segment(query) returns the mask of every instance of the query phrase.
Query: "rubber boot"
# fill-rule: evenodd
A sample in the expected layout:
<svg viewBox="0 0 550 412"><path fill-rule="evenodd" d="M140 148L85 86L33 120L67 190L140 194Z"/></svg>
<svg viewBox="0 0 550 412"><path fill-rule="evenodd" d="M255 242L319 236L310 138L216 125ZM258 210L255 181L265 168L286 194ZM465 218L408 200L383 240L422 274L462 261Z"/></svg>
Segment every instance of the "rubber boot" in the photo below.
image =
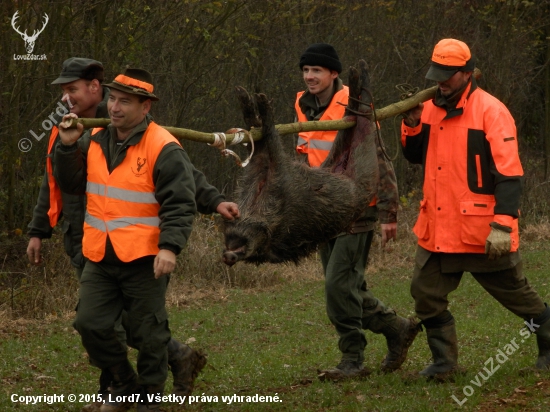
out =
<svg viewBox="0 0 550 412"><path fill-rule="evenodd" d="M107 369L112 373L112 383L107 400L100 408L100 412L122 412L130 410L133 407L137 400L137 395L141 392L139 387L137 384L137 376L132 366L128 360Z"/></svg>
<svg viewBox="0 0 550 412"><path fill-rule="evenodd" d="M202 351L193 349L187 345L183 344L172 338L168 343L167 347L168 355L168 364L173 375L173 389L172 394L180 396L187 396L192 393L194 386L194 382L201 370L203 369L207 362L206 356Z"/></svg>
<svg viewBox="0 0 550 412"><path fill-rule="evenodd" d="M538 318L533 320L533 324L540 325L535 331L536 336L537 340L538 352L538 357L535 366L536 369L541 370L550 370L550 308L546 307L546 310Z"/></svg>
<svg viewBox="0 0 550 412"><path fill-rule="evenodd" d="M458 348L456 331L454 318L449 324L435 328L430 328L426 327L427 338L429 347L433 357L433 363L420 372L420 374L429 378L441 381L449 381L458 369L457 361L458 359Z"/></svg>

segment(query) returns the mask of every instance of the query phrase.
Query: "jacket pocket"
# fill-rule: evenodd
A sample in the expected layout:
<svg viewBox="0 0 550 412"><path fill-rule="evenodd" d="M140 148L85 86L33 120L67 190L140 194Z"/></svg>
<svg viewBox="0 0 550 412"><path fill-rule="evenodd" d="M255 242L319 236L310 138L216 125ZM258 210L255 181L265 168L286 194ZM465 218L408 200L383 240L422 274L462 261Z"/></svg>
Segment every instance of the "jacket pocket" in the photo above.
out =
<svg viewBox="0 0 550 412"><path fill-rule="evenodd" d="M423 199L420 203L420 209L418 218L413 228L413 232L414 232L418 239L425 240L429 239L429 219L427 209L427 200Z"/></svg>
<svg viewBox="0 0 550 412"><path fill-rule="evenodd" d="M461 224L461 239L464 244L484 246L491 229L489 225L493 220L494 216L494 211L495 201L465 201L460 202Z"/></svg>

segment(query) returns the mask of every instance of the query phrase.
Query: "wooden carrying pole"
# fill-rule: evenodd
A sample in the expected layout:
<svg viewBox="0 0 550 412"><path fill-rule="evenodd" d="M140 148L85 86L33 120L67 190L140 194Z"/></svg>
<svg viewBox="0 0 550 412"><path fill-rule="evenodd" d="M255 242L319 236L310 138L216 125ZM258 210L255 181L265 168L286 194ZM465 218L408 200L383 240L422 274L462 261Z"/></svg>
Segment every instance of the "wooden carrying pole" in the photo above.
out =
<svg viewBox="0 0 550 412"><path fill-rule="evenodd" d="M301 132L333 130L341 130L353 127L356 122L347 120L344 118L337 120L300 122L276 125L275 127L280 135L295 134ZM380 121L385 119L394 117L415 107L419 104L434 98L438 86L434 86L423 90L410 97L380 109L375 110L376 120ZM216 142L218 133L206 133L188 129L165 126L162 126L179 140L188 140L205 143L212 144ZM76 123L82 123L85 128L105 127L110 123L110 119L89 119L84 118L73 120L72 127L76 127ZM258 128L253 128L250 132L252 139L256 141L261 139L261 130ZM230 145L236 135L235 133L225 133L226 143ZM478 79L481 75L480 69L474 69L474 77Z"/></svg>

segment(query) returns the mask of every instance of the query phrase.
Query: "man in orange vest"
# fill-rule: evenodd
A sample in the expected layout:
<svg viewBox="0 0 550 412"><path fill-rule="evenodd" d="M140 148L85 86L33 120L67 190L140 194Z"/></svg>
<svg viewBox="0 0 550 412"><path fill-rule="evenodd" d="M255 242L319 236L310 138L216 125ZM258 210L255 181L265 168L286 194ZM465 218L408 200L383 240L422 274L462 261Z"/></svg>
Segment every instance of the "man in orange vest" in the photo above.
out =
<svg viewBox="0 0 550 412"><path fill-rule="evenodd" d="M52 236L53 229L61 218L63 218L62 228L65 252L69 257L78 279L80 280L85 261L82 252L83 225L86 199L84 195L74 195L61 192L53 175L53 148L59 140L57 123L61 122L62 115L71 112L81 117L92 118L107 118L107 99L109 90L101 85L104 77L103 65L98 61L86 58L73 57L64 61L60 75L52 83L61 87L62 93L62 100L66 106L62 112L54 115L55 123L50 132L46 160L46 172L41 185L36 206L33 211L32 221L28 225L28 234L30 238L27 249L27 253L30 263L34 265L42 265L42 239L46 239ZM111 374L106 370L101 373L99 381L99 393L106 393L112 379ZM120 326L117 331L122 341L126 341L124 330Z"/></svg>
<svg viewBox="0 0 550 412"><path fill-rule="evenodd" d="M395 239L397 227L396 221L398 202L397 185L392 165L387 159L378 157L381 179L377 196L362 218L355 222L350 233L343 233L320 247L320 254L325 275L325 288L327 313L339 336L339 347L343 357L336 368L323 371L319 378L335 380L369 374L368 369L363 367L366 340L363 328L384 335L387 342L388 352L380 367L383 372L391 372L399 368L406 358L407 352L418 331L416 322L396 315L395 311L386 307L367 287L364 275L377 217L381 223L383 247L388 240ZM349 94L348 87L343 85L339 77L342 66L336 51L330 44L318 43L309 46L300 58L300 67L308 90L298 93L295 106L298 121L333 120L343 118ZM312 167L319 167L330 151L337 132L333 131L300 132L296 151Z"/></svg>
<svg viewBox="0 0 550 412"><path fill-rule="evenodd" d="M38 265L42 264L41 248L43 239L51 237L53 229L62 216L65 251L70 258L79 280L86 260L82 254L82 243L85 206L85 195L73 195L60 191L53 174L53 148L59 140L57 125L51 129L48 146L46 172L40 188L38 199L28 231L30 238L27 250L28 257L31 264ZM104 77L104 71L101 63L93 59L74 57L64 60L60 76L51 83L61 86L63 96L62 100L68 106L65 111L73 113L80 117L89 118L108 118L107 105L109 89L101 85ZM191 393L194 379L206 363L206 359L202 353L172 338L168 345L168 362L174 378L174 394L185 395ZM193 173L197 190L196 199L199 212L207 214L212 213L223 199L215 187L208 184L204 175L193 167ZM112 379L108 370L103 370L100 377L100 387L98 393L105 395ZM126 342L126 334L123 327L117 326L117 332L122 342ZM61 121L62 117L56 110L56 125ZM133 346L130 338L129 346ZM216 200L211 203L212 197Z"/></svg>
<svg viewBox="0 0 550 412"><path fill-rule="evenodd" d="M197 192L192 164L177 140L148 117L152 102L157 100L151 75L143 69L128 69L107 85L111 89L107 106L112 124L105 129L95 129L78 140L83 130L65 128L74 114L66 115L60 126L60 141L55 150L56 167L55 177L64 191L75 194L86 193L87 203L84 223L83 254L88 260L82 273L79 305L75 324L82 337L82 342L95 366L110 372L113 377L107 401L99 408L102 412L123 410L138 402L138 411L158 410L167 374L167 347L171 339L165 306L165 296L169 273L174 269L177 256L188 239L196 209L195 199ZM138 349L137 376L128 360L126 350L114 334L115 322L124 309L127 314L127 332ZM227 202L218 194L207 199L217 212L230 219L239 216L235 203Z"/></svg>
<svg viewBox="0 0 550 412"><path fill-rule="evenodd" d="M457 289L464 271L470 272L477 282L506 308L525 320L527 336L536 332L539 353L535 368L550 369L550 310L524 277L519 250L518 220L523 171L519 156L515 122L504 104L478 87L472 74L476 62L465 42L454 39L443 39L435 45L426 78L437 82L438 87L435 98L407 113L404 119L401 142L404 155L411 163L422 164L424 169L423 198L421 202L419 216L413 230L418 239L415 267L411 287L416 313L426 328L428 343L434 362L419 373L424 376L440 380L451 378L457 370L458 348L454 317L448 309L448 294Z"/></svg>
<svg viewBox="0 0 550 412"><path fill-rule="evenodd" d="M106 106L108 94L108 89L101 86L103 79L103 65L98 61L86 58L70 58L64 61L61 74L52 84L60 85L63 95L62 101L69 107L54 115L55 123L50 132L46 161L46 172L41 185L38 199L28 231L30 238L27 250L28 259L32 264L39 265L42 261L41 253L42 239L50 238L53 230L62 215L64 219L63 224L64 244L65 250L77 272L79 279L85 262L81 249L83 215L85 208L85 195L71 195L60 191L53 176L53 148L59 139L57 125L61 120L62 116L70 111L81 117L100 118L107 117L107 111Z"/></svg>

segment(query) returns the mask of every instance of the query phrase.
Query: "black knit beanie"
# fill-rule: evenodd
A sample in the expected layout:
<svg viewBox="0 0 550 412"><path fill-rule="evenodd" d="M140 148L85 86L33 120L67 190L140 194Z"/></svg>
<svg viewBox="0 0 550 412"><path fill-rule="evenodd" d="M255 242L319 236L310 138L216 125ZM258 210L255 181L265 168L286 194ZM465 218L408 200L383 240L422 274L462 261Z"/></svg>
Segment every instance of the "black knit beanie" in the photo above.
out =
<svg viewBox="0 0 550 412"><path fill-rule="evenodd" d="M320 66L341 73L342 69L342 65L336 51L332 45L324 43L317 43L309 46L300 58L300 69L302 69L304 65L315 66Z"/></svg>

